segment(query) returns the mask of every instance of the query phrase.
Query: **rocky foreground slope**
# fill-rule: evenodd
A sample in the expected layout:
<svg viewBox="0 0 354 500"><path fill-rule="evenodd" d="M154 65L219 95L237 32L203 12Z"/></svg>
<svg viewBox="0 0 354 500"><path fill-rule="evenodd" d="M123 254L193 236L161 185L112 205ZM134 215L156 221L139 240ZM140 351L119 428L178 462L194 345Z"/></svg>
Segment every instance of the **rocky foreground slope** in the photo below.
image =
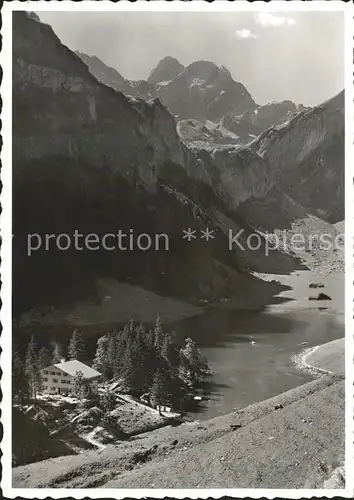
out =
<svg viewBox="0 0 354 500"><path fill-rule="evenodd" d="M62 488L247 488L322 488L335 469L342 464L345 438L344 427L344 383L341 376L332 375L299 387L281 395L230 414L200 423L184 424L177 427L165 427L120 444L74 456L66 456L13 468L13 483L14 487ZM331 487L344 488L343 478L338 477L338 481Z"/></svg>

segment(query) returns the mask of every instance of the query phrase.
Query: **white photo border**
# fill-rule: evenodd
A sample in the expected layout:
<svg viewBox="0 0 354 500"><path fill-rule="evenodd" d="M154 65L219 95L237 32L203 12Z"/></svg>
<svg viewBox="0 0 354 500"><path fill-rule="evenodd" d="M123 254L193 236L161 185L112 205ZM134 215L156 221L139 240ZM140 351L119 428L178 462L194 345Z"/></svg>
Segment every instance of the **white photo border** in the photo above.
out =
<svg viewBox="0 0 354 500"><path fill-rule="evenodd" d="M54 1L22 2L16 0L11 2L5 2L2 8L2 37L3 43L0 61L3 71L3 78L1 86L2 108L2 132L3 144L1 154L2 171L1 214L1 277L2 281L1 294L2 306L0 316L2 326L1 345L2 350L0 359L2 372L1 387L2 392L1 413L1 422L3 427L2 452L2 474L1 487L4 498L65 498L69 497L77 499L90 498L193 498L220 498L224 496L242 498L301 498L338 497L353 498L354 494L353 407L353 361L354 357L353 340L354 329L353 310L353 283L354 279L353 254L354 217L353 212L354 195L352 167L354 163L354 107L353 100L354 10L352 2L325 1L307 2L292 1L260 2L235 1L231 2L222 0L211 3L201 0L189 2L176 1L170 2L151 2L140 0L134 3L124 0L116 3L108 1L95 2L84 0L80 2L58 2ZM51 11L102 11L195 12L305 12L310 11L343 12L345 17L345 166L345 260L345 355L346 377L345 381L346 401L345 411L346 433L346 450L345 454L346 486L344 490L314 489L132 489L55 489L13 488L11 466L12 445L11 418L12 303L12 12L31 10L38 12Z"/></svg>

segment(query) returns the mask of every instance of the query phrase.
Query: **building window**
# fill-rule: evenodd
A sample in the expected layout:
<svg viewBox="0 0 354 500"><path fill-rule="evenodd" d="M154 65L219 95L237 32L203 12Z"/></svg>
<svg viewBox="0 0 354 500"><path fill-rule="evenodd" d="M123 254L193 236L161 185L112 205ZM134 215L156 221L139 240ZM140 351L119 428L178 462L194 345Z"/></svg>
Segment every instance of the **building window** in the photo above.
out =
<svg viewBox="0 0 354 500"><path fill-rule="evenodd" d="M66 380L61 380L61 383L64 384L68 384L69 383L70 385L70 382Z"/></svg>
<svg viewBox="0 0 354 500"><path fill-rule="evenodd" d="M58 383L58 379L54 379L53 377L53 383Z"/></svg>
<svg viewBox="0 0 354 500"><path fill-rule="evenodd" d="M56 375L56 372L50 372L51 375Z"/></svg>
<svg viewBox="0 0 354 500"><path fill-rule="evenodd" d="M48 381L48 378L44 378L41 380L45 381Z"/></svg>
<svg viewBox="0 0 354 500"><path fill-rule="evenodd" d="M48 375L49 371L48 373L48 370L45 370L43 373L47 375Z"/></svg>

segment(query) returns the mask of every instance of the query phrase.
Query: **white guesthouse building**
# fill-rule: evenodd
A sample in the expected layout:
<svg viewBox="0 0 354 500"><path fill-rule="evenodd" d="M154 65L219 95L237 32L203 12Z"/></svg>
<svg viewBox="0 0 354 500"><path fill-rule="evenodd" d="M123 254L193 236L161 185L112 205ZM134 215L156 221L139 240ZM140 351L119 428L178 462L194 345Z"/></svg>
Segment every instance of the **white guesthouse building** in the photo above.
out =
<svg viewBox="0 0 354 500"><path fill-rule="evenodd" d="M88 391L96 395L98 391L98 379L102 376L99 372L79 361L75 360L71 360L55 364L52 365L41 370L42 383L41 392L51 394L55 394L70 395L72 392L72 381L78 372L82 373L83 377L87 382Z"/></svg>

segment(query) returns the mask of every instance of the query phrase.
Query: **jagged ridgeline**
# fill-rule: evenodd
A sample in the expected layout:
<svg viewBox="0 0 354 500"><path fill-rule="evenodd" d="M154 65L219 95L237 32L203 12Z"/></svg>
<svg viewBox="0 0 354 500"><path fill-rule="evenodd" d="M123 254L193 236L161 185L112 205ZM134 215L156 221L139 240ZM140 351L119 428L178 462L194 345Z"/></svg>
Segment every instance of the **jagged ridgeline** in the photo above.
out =
<svg viewBox="0 0 354 500"><path fill-rule="evenodd" d="M233 81L228 71L206 62L196 62L186 68L170 58L152 72L147 82L128 82L112 68L104 83L97 80L79 56L63 45L50 27L23 12L16 12L13 21L13 203L14 256L13 265L15 315L37 306L70 303L81 298L96 297L96 279L103 276L133 282L160 294L181 297L193 301L203 298L214 300L224 296L232 296L246 270L288 272L299 265L294 258L275 252L265 259L262 247L258 252L228 251L228 230L245 229L244 238L256 228L290 227L293 217L311 213L332 223L343 219L344 140L343 93L319 107L302 110L284 125L269 129L246 146L198 149L177 134L176 119L220 120L221 126L238 127L253 117L257 106L243 85ZM81 232L101 235L119 230L149 233L167 233L170 238L170 251L131 252L42 249L27 256L27 234L72 234L76 228ZM215 86L225 86L225 93L211 106L207 105L208 115L202 115L203 103L188 117L188 108L180 108L181 97L197 78L200 85L212 81ZM181 229L190 227L199 230L207 228L217 229L218 237L212 242L195 241L192 245L182 238ZM150 100L131 89L151 86ZM171 80L167 86L155 81L167 77ZM105 74L104 63L98 59L101 70Z"/></svg>

